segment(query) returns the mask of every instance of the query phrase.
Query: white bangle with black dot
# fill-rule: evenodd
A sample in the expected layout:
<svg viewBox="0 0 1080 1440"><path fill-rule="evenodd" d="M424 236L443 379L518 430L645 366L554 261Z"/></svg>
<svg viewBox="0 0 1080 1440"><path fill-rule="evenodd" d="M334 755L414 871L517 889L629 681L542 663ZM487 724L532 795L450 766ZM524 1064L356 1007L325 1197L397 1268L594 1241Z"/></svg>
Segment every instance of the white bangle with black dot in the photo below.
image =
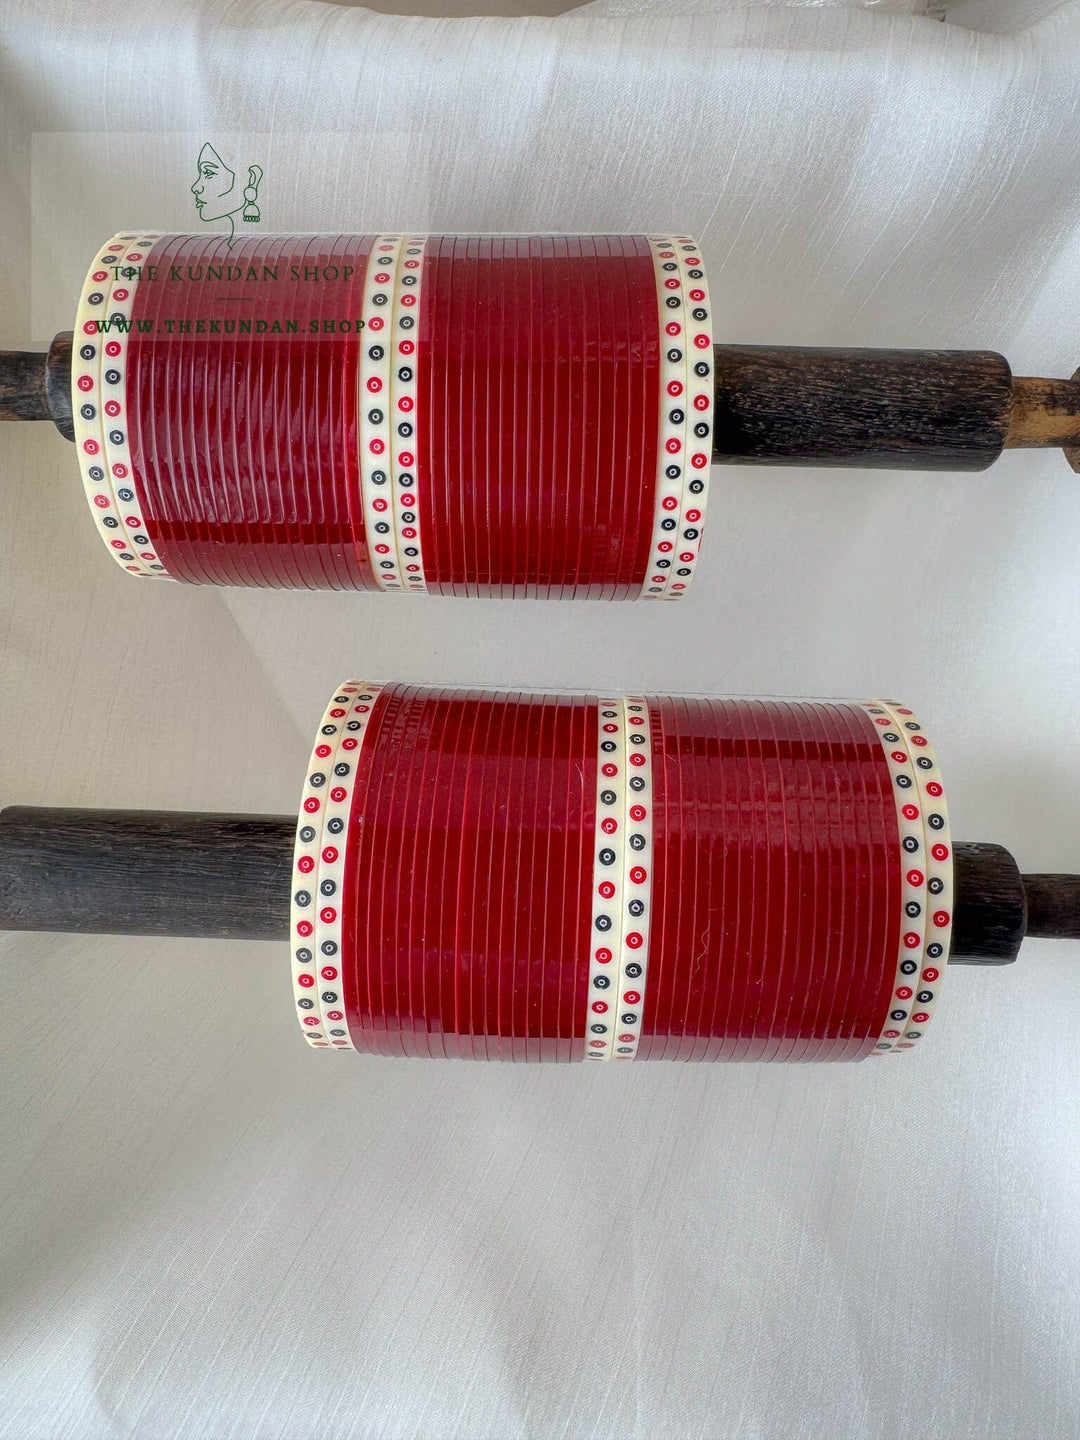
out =
<svg viewBox="0 0 1080 1440"><path fill-rule="evenodd" d="M900 889L901 909L898 955L887 1014L873 1052L881 1055L896 1050L915 1008L918 979L926 933L927 890L925 861L926 839L922 808L913 772L914 768L905 737L888 708L875 700L861 706L874 723L888 766L898 823L901 865Z"/></svg>
<svg viewBox="0 0 1080 1440"><path fill-rule="evenodd" d="M612 1059L633 1059L637 1054L645 1005L652 902L653 846L652 745L647 702L643 697L631 696L622 701L627 763L623 893L624 917L622 929L618 1003Z"/></svg>
<svg viewBox="0 0 1080 1440"><path fill-rule="evenodd" d="M686 449L687 353L681 273L673 240L648 236L656 283L660 352L660 404L659 411L658 470L648 568L641 590L642 598L677 598L680 593L669 588L677 551L678 531L682 506Z"/></svg>
<svg viewBox="0 0 1080 1440"><path fill-rule="evenodd" d="M611 1060L618 1026L621 962L623 949L626 817L626 778L627 762L623 702L615 698L600 698L597 703L597 743L596 814L593 874L591 892L590 952L583 1060Z"/></svg>
<svg viewBox="0 0 1080 1440"><path fill-rule="evenodd" d="M294 1000L298 1021L305 1039L313 1048L329 1048L331 1043L325 1031L320 998L320 968L318 907L319 862L323 844L324 821L331 783L332 759L341 736L347 712L345 699L335 692L324 712L310 757L302 795L294 848L290 902L290 960ZM340 968L335 965L335 979L340 975Z"/></svg>
<svg viewBox="0 0 1080 1440"><path fill-rule="evenodd" d="M72 346L71 375L72 413L76 448L85 494L100 535L117 564L132 573L144 573L141 566L130 552L108 471L104 432L101 353L106 337L101 328L107 316L112 266L119 263L127 245L123 237L115 236L100 248L85 277L77 309Z"/></svg>
<svg viewBox="0 0 1080 1440"><path fill-rule="evenodd" d="M687 355L686 436L684 482L677 545L669 589L676 594L684 593L691 582L698 562L707 507L712 455L712 429L715 400L712 310L700 247L690 237L678 237L674 245L683 281L684 321Z"/></svg>
<svg viewBox="0 0 1080 1440"><path fill-rule="evenodd" d="M349 1033L345 1009L342 966L344 905L348 903L344 887L350 816L357 775L358 763L373 708L382 687L361 681L348 681L339 686L331 714L339 729L328 760L329 780L323 811L323 826L318 859L315 932L319 1000L325 1035L331 1048L356 1049Z"/></svg>
<svg viewBox="0 0 1080 1440"><path fill-rule="evenodd" d="M123 533L128 543L128 550L122 553L131 572L170 578L147 531L144 510L137 490L128 438L130 418L127 386L130 330L135 295L146 256L158 236L141 234L121 237L126 243L119 264L111 269L106 320L108 331L103 337L102 366L103 427L108 469Z"/></svg>
<svg viewBox="0 0 1080 1440"><path fill-rule="evenodd" d="M936 756L920 721L910 709L891 701L882 703L894 720L896 729L905 734L913 763L913 772L924 822L927 908L924 942L913 1010L901 1037L893 1047L898 1050L910 1049L922 1038L935 1012L944 980L951 940L955 898L953 872L953 850L945 792Z"/></svg>
<svg viewBox="0 0 1080 1440"><path fill-rule="evenodd" d="M368 259L364 281L358 388L358 422L362 497L366 537L372 571L378 588L385 591L404 591L397 545L392 479L391 428L391 367L394 297L402 237L376 236Z"/></svg>
<svg viewBox="0 0 1080 1440"><path fill-rule="evenodd" d="M417 487L417 455L419 424L417 370L417 338L423 275L425 236L408 236L403 242L397 270L392 321L390 403L392 418L390 442L394 525L401 574L405 589L413 593L424 593L427 589L424 571L421 526Z"/></svg>

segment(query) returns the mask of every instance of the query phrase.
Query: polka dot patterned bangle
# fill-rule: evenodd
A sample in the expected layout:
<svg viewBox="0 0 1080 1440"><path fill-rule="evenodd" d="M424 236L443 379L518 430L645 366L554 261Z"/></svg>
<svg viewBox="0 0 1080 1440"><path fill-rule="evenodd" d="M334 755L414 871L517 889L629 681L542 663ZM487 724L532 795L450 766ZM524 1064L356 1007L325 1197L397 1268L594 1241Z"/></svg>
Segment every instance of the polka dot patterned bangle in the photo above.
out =
<svg viewBox="0 0 1080 1440"><path fill-rule="evenodd" d="M134 563L127 563L127 569L138 565L138 573L169 577L147 534L141 503L137 493L128 441L128 404L126 387L129 331L135 292L141 267L157 236L153 235L119 236L126 244L116 266L110 270L111 281L107 313L108 332L102 337L102 385L105 447L109 473L118 512Z"/></svg>
<svg viewBox="0 0 1080 1440"><path fill-rule="evenodd" d="M417 403L417 336L423 272L424 236L410 236L404 240L395 285L391 344L392 366L390 385L390 402L392 414L391 459L395 534L404 586L409 592L426 592L421 535L421 524L416 491L416 455L419 419Z"/></svg>
<svg viewBox="0 0 1080 1440"><path fill-rule="evenodd" d="M302 796L294 849L290 919L291 956L294 999L302 1032L310 1045L317 1048L329 1048L319 996L319 869L333 758L345 725L349 696L336 691L324 713L310 758Z"/></svg>
<svg viewBox="0 0 1080 1440"><path fill-rule="evenodd" d="M105 338L98 327L106 318L112 266L119 263L125 248L125 237L114 236L98 253L85 278L77 310L72 352L72 406L74 433L85 493L102 538L116 562L133 574L145 573L143 566L129 547L108 475L102 410L101 351Z"/></svg>
<svg viewBox="0 0 1080 1440"><path fill-rule="evenodd" d="M683 593L691 582L699 556L708 498L712 449L712 423L714 404L713 336L710 301L700 248L688 237L679 237L674 245L683 284L684 324L687 353L686 432L684 484L675 561L669 587L674 596Z"/></svg>
<svg viewBox="0 0 1080 1440"><path fill-rule="evenodd" d="M600 698L597 710L598 742L596 800L596 825L592 890L591 943L587 1004L585 1060L611 1059L618 1025L619 985L623 947L627 761L623 701L611 698Z"/></svg>
<svg viewBox="0 0 1080 1440"><path fill-rule="evenodd" d="M553 697L344 683L322 719L298 826L291 916L296 1009L309 1042L317 1048L534 1060L627 1059L851 1059L912 1047L929 1019L948 934L949 890L947 827L937 770L916 717L890 702L817 704L667 697Z"/></svg>
<svg viewBox="0 0 1080 1440"><path fill-rule="evenodd" d="M950 946L954 909L952 845L947 805L941 776L934 751L919 721L911 710L890 701L881 703L889 712L897 728L906 735L913 762L913 772L923 814L925 833L925 865L928 895L926 929L921 968L915 999L916 1007L895 1049L910 1049L923 1035L934 1014L944 979Z"/></svg>
<svg viewBox="0 0 1080 1440"><path fill-rule="evenodd" d="M914 768L905 739L887 708L878 702L861 706L876 725L889 770L896 807L902 856L901 917L899 953L888 1015L876 1046L878 1054L894 1050L916 1006L917 982L926 934L927 884L925 855L926 845L923 814L913 773Z"/></svg>
<svg viewBox="0 0 1080 1440"><path fill-rule="evenodd" d="M652 770L651 741L647 704L642 697L630 697L622 702L627 754L627 783L624 858L624 920L622 934L617 1023L613 1053L614 1059L633 1059L637 1052L644 1008L651 915L652 867Z"/></svg>
<svg viewBox="0 0 1080 1440"><path fill-rule="evenodd" d="M349 821L356 778L357 762L376 698L382 687L352 680L339 686L331 719L338 725L337 741L330 739L332 753L327 759L329 786L323 808L324 820L319 854L315 948L319 972L319 999L326 1037L333 1048L354 1049L345 1018L342 970L344 883Z"/></svg>
<svg viewBox="0 0 1080 1440"><path fill-rule="evenodd" d="M693 241L630 236L364 236L238 237L233 260L261 277L258 297L188 283L212 278L212 237L170 235L144 257L163 260L153 285L139 265L146 237L120 235L95 268L98 314L81 314L94 364L75 377L95 393L81 397L98 433L82 435L84 479L95 510L114 508L105 540L129 570L201 583L506 595L681 596L696 564L709 457L708 353L708 295ZM184 322L183 360L153 339ZM320 280L298 290L292 253ZM124 328L99 336L94 321L112 312ZM95 489L91 465L109 481ZM348 326L326 323L348 311Z"/></svg>
<svg viewBox="0 0 1080 1440"><path fill-rule="evenodd" d="M687 378L685 332L683 316L682 285L676 253L672 240L649 238L656 280L661 362L660 429L658 455L658 470L652 538L647 572L640 595L646 598L675 598L670 586L682 504L686 441L686 400Z"/></svg>
<svg viewBox="0 0 1080 1440"><path fill-rule="evenodd" d="M315 823L317 835L314 845L315 863L310 890L312 894L314 932L311 938L316 968L316 984L311 998L317 1002L310 1018L318 1017L319 1024L312 1032L322 1046L336 1043L330 1032L336 1003L340 1000L340 935L338 883L332 872L344 847L336 838L344 833L347 815L343 818L334 798L338 789L335 776L337 757L353 695L359 687L356 682L344 682L336 691L327 712L316 749L317 769L313 766L311 774L320 773L326 777L320 789L321 809Z"/></svg>
<svg viewBox="0 0 1080 1440"><path fill-rule="evenodd" d="M365 524L374 575L379 589L396 592L405 589L401 576L393 509L393 488L390 482L391 460L391 377L392 323L398 262L402 243L400 237L377 236L369 258L364 283L358 405L361 481Z"/></svg>

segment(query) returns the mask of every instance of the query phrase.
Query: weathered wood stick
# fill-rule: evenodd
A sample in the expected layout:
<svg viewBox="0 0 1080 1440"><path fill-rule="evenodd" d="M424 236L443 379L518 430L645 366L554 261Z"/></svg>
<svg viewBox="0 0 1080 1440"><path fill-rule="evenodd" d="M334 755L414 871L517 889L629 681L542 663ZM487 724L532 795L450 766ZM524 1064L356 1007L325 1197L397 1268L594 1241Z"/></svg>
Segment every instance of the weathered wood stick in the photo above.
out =
<svg viewBox="0 0 1080 1440"><path fill-rule="evenodd" d="M714 463L851 466L899 469L979 470L991 464L1005 448L1062 447L1074 468L1080 468L1080 381L1012 376L1006 359L991 351L963 351L814 348L717 345L716 355ZM0 420L51 419L68 439L73 439L70 387L71 332L57 334L47 356L26 352L0 352Z"/></svg>
<svg viewBox="0 0 1080 1440"><path fill-rule="evenodd" d="M55 336L48 352L0 351L0 421L27 420L51 420L67 439L74 441L70 387L72 332L61 332Z"/></svg>
<svg viewBox="0 0 1080 1440"><path fill-rule="evenodd" d="M791 348L752 346L716 346L715 461L725 463L816 465L957 470L978 470L992 464L1002 450L1012 414L1012 380L1007 360L992 352Z"/></svg>
<svg viewBox="0 0 1080 1440"><path fill-rule="evenodd" d="M1058 380L1035 377L1012 377L1012 409L1004 446L1009 448L1058 446L1067 447L1080 443L1080 384L1076 379Z"/></svg>
<svg viewBox="0 0 1080 1440"><path fill-rule="evenodd" d="M287 939L295 817L172 812L10 807L0 810L0 929L273 940ZM1080 939L1080 875L1021 875L1013 857L1001 845L960 843L954 845L956 898L950 963L1001 964L1014 960L1025 935Z"/></svg>
<svg viewBox="0 0 1080 1440"><path fill-rule="evenodd" d="M1063 874L1029 874L1022 877L1027 909L1027 935L1043 938L1080 938L1080 876Z"/></svg>
<svg viewBox="0 0 1080 1440"><path fill-rule="evenodd" d="M0 810L0 929L278 940L288 936L291 867L296 821L291 817L176 812L10 807Z"/></svg>
<svg viewBox="0 0 1080 1440"><path fill-rule="evenodd" d="M1027 931L1027 914L1023 878L1014 857L1003 847L995 844L955 842L953 848L955 895L953 909L953 936L949 963L1000 964L1013 962Z"/></svg>
<svg viewBox="0 0 1080 1440"><path fill-rule="evenodd" d="M0 352L0 421L53 419L46 390L46 356L37 353L17 351Z"/></svg>
<svg viewBox="0 0 1080 1440"><path fill-rule="evenodd" d="M55 336L46 357L46 376L45 387L50 416L63 436L73 442L75 438L72 416L71 365L73 336L72 332L61 332Z"/></svg>

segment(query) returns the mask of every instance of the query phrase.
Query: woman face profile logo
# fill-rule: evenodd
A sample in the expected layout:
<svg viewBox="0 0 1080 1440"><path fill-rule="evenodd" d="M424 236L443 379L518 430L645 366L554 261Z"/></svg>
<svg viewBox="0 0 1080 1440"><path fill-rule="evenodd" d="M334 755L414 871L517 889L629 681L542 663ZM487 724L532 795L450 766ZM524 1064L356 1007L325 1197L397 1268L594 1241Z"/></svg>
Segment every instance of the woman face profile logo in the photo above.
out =
<svg viewBox="0 0 1080 1440"><path fill-rule="evenodd" d="M190 188L201 220L206 224L227 218L229 225L229 246L233 242L235 231L234 216L242 209L244 222L258 223L261 218L256 202L259 185L263 177L263 170L257 165L249 166L248 182L242 193L238 192L235 172L226 165L212 145L207 141L198 156L196 180Z"/></svg>

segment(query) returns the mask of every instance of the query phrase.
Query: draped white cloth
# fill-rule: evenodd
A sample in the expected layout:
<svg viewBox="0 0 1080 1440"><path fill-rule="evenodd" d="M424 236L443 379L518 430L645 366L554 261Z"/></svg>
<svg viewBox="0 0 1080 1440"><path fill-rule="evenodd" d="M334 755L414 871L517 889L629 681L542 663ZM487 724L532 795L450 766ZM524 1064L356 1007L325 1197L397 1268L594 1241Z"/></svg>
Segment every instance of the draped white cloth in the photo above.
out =
<svg viewBox="0 0 1080 1440"><path fill-rule="evenodd" d="M1031 942L1013 969L955 971L930 1038L910 1057L849 1067L515 1069L309 1053L295 1034L282 946L4 935L3 965L0 1433L6 1440L443 1440L714 1440L1006 1440L1080 1435L1080 946ZM263 170L264 229L683 230L703 240L723 339L1001 349L1019 373L1069 375L1080 362L1080 5L1053 0L958 0L942 23L913 2L804 6L709 0L601 0L559 18L407 19L307 0L144 0L138 6L7 0L0 23L0 239L7 262L0 345L22 349L70 326L81 271L106 234L129 225L195 229L188 191L200 142ZM294 809L310 738L326 694L343 675L591 688L900 696L920 710L943 757L957 835L1006 843L1029 870L1080 867L1080 486L1058 453L1013 453L978 477L731 468L716 471L706 560L682 609L207 591L129 580L107 560L86 514L71 449L47 426L0 426L0 802L282 811Z"/></svg>

